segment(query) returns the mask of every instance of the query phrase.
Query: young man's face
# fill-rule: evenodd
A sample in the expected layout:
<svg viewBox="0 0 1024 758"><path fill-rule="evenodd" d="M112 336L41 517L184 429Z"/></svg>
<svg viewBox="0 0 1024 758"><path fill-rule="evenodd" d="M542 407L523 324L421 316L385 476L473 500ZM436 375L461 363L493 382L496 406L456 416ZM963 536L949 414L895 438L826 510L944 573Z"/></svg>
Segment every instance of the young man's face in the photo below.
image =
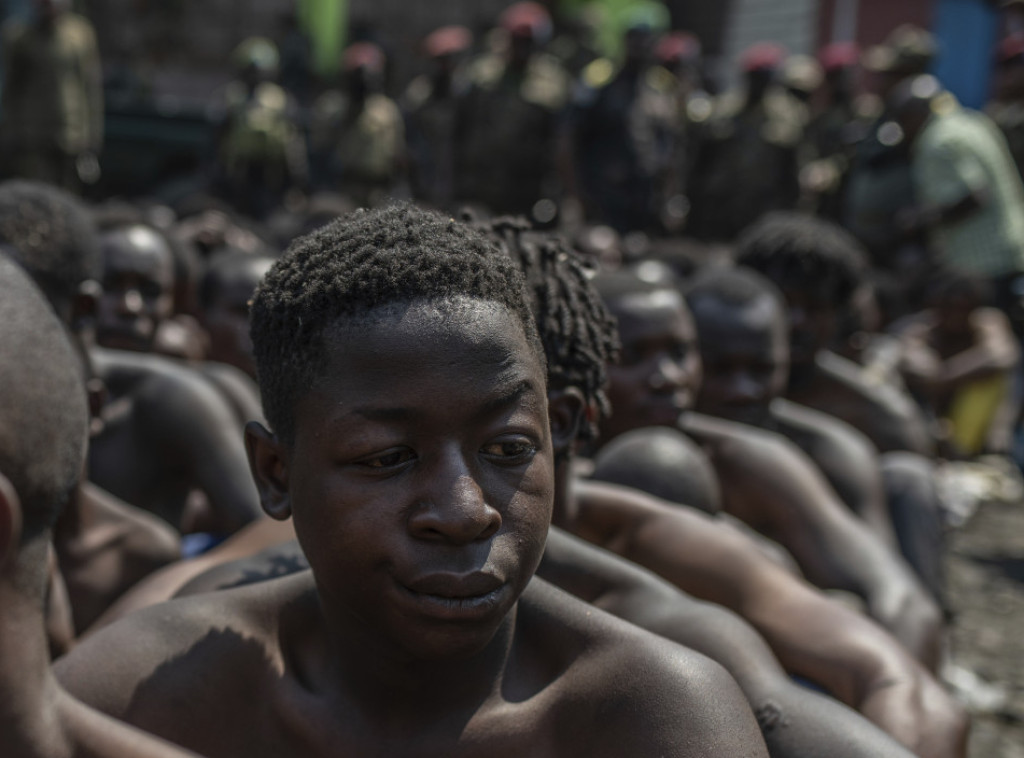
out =
<svg viewBox="0 0 1024 758"><path fill-rule="evenodd" d="M785 316L779 304L766 295L744 306L731 305L711 297L698 298L691 306L698 328L704 376L697 407L701 412L745 423L763 425L767 420L770 402L785 390L789 364L789 352Z"/></svg>
<svg viewBox="0 0 1024 758"><path fill-rule="evenodd" d="M105 347L142 352L151 350L159 324L172 314L174 277L172 254L163 238L153 230L139 226L107 233L102 239L104 262L103 292L97 306L97 341Z"/></svg>
<svg viewBox="0 0 1024 758"><path fill-rule="evenodd" d="M792 366L806 366L813 363L818 352L827 348L832 344L838 329L840 314L839 306L807 291L805 287L787 287L784 282L777 282L782 290L788 307L788 324L790 332L790 358Z"/></svg>
<svg viewBox="0 0 1024 758"><path fill-rule="evenodd" d="M622 349L619 364L608 367L609 381L608 394L612 409L611 417L602 422L602 434L607 440L632 429L651 426L675 426L681 413L692 406L701 382L701 364L696 342L696 330L680 294L673 290L666 289L651 292L626 295L607 305L617 319Z"/></svg>
<svg viewBox="0 0 1024 758"><path fill-rule="evenodd" d="M545 373L540 359L524 335L519 319L502 306L468 298L457 305L417 304L397 312L375 313L364 324L340 325L328 336L328 369L296 406L294 443L288 455L287 484L296 531L313 570L327 619L363 645L409 660L468 656L484 649L505 620L539 564L550 520L554 493L554 473L547 410Z"/></svg>
<svg viewBox="0 0 1024 758"><path fill-rule="evenodd" d="M249 332L249 303L259 282L273 263L271 259L256 258L220 280L217 295L209 306L203 309L201 316L203 326L209 335L210 343L208 359L230 364L255 377L256 373L252 352L252 344Z"/></svg>

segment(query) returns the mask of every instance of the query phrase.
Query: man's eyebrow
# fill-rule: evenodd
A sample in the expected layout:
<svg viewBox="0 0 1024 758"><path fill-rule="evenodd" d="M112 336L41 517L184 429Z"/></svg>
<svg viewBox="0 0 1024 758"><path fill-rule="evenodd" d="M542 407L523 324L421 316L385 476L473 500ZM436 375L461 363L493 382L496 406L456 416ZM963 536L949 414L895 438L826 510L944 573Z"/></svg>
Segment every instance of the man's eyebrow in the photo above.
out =
<svg viewBox="0 0 1024 758"><path fill-rule="evenodd" d="M481 404L477 412L478 417L485 417L510 406L517 402L525 395L535 392L535 388L532 382L528 379L522 379L497 396L491 398Z"/></svg>

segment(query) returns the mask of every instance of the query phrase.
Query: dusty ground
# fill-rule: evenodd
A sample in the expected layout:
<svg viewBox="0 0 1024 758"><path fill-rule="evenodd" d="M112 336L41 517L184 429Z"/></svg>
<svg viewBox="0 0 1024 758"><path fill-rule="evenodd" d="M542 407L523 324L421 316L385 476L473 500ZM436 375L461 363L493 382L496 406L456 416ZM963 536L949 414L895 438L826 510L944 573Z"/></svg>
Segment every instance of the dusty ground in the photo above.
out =
<svg viewBox="0 0 1024 758"><path fill-rule="evenodd" d="M986 502L965 524L951 533L947 563L949 599L954 614L951 645L954 661L1005 689L1007 697L1004 705L997 707L995 713L974 715L969 758L1024 758L1024 498L1014 502Z"/></svg>

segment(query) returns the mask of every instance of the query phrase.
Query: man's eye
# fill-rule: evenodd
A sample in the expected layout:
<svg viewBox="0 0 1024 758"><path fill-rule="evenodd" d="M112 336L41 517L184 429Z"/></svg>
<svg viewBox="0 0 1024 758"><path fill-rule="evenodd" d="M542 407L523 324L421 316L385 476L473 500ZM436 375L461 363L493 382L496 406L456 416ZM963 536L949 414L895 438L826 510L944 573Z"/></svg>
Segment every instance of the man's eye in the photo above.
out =
<svg viewBox="0 0 1024 758"><path fill-rule="evenodd" d="M492 442L482 448L482 452L486 455L506 463L520 463L528 461L537 453L538 449L534 443L527 439L503 440Z"/></svg>
<svg viewBox="0 0 1024 758"><path fill-rule="evenodd" d="M385 469L397 467L412 460L414 456L411 450L396 450L359 461L358 465L368 468L375 469Z"/></svg>

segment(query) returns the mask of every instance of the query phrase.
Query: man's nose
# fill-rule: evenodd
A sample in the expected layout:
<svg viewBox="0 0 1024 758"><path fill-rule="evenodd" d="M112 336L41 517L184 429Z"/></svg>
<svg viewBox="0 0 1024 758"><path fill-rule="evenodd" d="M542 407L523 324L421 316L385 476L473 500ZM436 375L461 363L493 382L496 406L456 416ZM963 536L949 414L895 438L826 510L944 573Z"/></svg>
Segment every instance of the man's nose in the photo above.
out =
<svg viewBox="0 0 1024 758"><path fill-rule="evenodd" d="M461 545L487 539L497 532L502 522L501 514L488 503L482 487L475 477L471 466L460 456L452 456L440 466L423 472L425 483L423 495L409 518L409 527L414 535L423 539L438 540Z"/></svg>

